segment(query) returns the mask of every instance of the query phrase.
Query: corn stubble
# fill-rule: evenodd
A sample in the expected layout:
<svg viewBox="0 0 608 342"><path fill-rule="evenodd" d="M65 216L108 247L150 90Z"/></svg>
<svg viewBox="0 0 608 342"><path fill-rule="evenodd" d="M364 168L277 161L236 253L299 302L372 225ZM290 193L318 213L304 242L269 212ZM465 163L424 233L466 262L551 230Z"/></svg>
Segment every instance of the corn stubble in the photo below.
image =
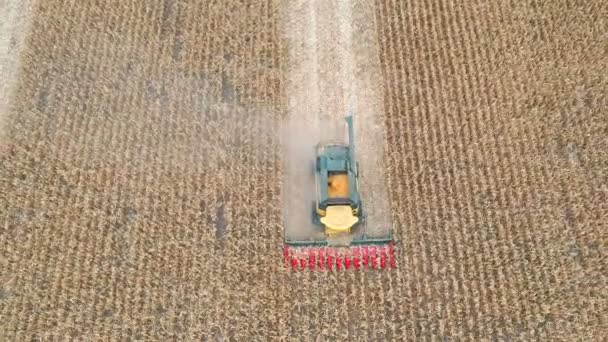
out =
<svg viewBox="0 0 608 342"><path fill-rule="evenodd" d="M608 175L606 37L602 25L608 9L602 0L571 4L552 2L416 1L375 1L371 10L376 29L382 78L389 182L397 244L397 269L390 272L289 272L282 269L281 176L283 168L276 132L290 101L285 91L290 63L281 24L285 2L275 1L135 1L79 2L36 1L10 112L6 114L0 159L0 337L12 340L63 338L250 340L496 340L599 340L606 335L606 238ZM352 0L352 6L372 6L371 2Z"/></svg>

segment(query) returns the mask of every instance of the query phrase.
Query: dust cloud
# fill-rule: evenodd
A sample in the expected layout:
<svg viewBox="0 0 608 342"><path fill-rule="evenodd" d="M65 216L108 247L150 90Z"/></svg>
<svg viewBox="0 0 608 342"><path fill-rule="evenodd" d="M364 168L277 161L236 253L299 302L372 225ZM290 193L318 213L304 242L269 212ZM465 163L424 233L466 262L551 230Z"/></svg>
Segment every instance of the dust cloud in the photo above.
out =
<svg viewBox="0 0 608 342"><path fill-rule="evenodd" d="M286 237L290 239L303 240L311 237L311 234L317 233L315 237L321 239L323 235L322 231L317 229L312 222L312 213L315 183L314 174L315 147L321 136L318 121L294 117L287 121L280 129L283 149L284 167L282 190L283 215Z"/></svg>

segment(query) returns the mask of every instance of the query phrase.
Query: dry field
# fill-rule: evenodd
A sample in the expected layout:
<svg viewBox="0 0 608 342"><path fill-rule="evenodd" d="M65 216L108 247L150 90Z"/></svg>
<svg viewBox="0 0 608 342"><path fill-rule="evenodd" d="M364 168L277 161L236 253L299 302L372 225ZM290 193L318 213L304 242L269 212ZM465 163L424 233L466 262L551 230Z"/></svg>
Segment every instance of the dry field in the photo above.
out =
<svg viewBox="0 0 608 342"><path fill-rule="evenodd" d="M532 340L599 341L608 334L608 113L608 3L604 1L361 0L319 1L256 0L252 1L118 1L32 0L31 10L15 8L15 0L0 0L2 12L0 134L0 340L166 340L251 341ZM362 153L383 162L369 169L385 181L393 207L391 215L397 239L397 269L387 272L290 272L282 268L282 192L285 188L281 128L294 117L314 121L354 105L361 111L372 139Z"/></svg>

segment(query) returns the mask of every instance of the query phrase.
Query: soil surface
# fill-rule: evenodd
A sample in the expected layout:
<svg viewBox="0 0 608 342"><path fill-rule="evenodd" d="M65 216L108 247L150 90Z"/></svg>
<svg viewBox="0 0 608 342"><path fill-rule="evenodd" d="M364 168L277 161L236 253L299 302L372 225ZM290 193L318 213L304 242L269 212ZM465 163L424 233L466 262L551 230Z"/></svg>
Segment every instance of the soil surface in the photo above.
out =
<svg viewBox="0 0 608 342"><path fill-rule="evenodd" d="M120 1L32 0L31 10L18 11L28 24L21 26L2 10L1 56L3 81L1 115L4 134L0 144L0 340L171 340L240 341L567 340L600 341L607 335L608 151L607 3L603 1L398 1L394 0L288 1ZM349 108L355 109L359 157L364 159L365 195L379 201L370 190L385 184L391 212L378 215L393 224L396 240L397 268L390 271L293 272L283 268L282 249L285 211L286 173L294 174L294 183L307 181L285 154L305 158L305 146L323 136L345 137L329 120L340 121ZM6 48L7 26L17 26L18 53ZM0 1L0 8L14 8L11 1Z"/></svg>

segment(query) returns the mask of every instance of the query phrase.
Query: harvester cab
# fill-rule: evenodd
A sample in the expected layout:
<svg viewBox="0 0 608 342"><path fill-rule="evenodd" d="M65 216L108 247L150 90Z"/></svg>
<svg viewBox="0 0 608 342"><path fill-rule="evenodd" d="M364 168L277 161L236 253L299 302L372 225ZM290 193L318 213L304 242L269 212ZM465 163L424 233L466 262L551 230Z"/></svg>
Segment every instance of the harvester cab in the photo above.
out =
<svg viewBox="0 0 608 342"><path fill-rule="evenodd" d="M284 198L286 205L284 249L284 258L286 266L296 269L320 269L381 268L394 267L395 263L393 248L392 227L386 219L386 212L390 212L387 196L377 190L376 182L360 183L359 163L355 157L355 141L353 116L349 114L346 118L348 133L348 142L338 141L322 141L310 147L311 170L309 175L302 167L300 158L303 152L297 149L298 143L288 144L288 150L301 153L288 153L286 157L291 163L287 170L294 173L286 176L291 186L287 188ZM312 200L312 217L306 222L299 218L309 195ZM362 194L374 194L375 211L364 210L363 205ZM366 186L367 192L361 192L360 185Z"/></svg>

